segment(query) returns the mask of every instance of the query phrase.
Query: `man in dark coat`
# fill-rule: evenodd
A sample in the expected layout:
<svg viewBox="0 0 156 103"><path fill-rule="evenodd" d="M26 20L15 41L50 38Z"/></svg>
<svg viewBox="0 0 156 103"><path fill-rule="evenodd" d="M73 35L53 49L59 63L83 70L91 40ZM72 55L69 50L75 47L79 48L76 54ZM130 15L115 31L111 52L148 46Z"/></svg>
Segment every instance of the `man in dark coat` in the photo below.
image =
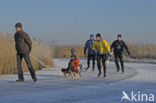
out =
<svg viewBox="0 0 156 103"><path fill-rule="evenodd" d="M118 58L120 61L121 67L123 74L124 72L124 67L123 54L123 49L125 48L129 56L130 54L128 47L124 41L123 42L122 37L120 33L117 37L117 40L114 41L111 46L111 50L114 49L114 51L115 63L117 68L117 72L121 71L120 70L120 65L119 67Z"/></svg>
<svg viewBox="0 0 156 103"><path fill-rule="evenodd" d="M32 48L32 43L31 39L27 33L23 31L22 26L22 24L21 23L17 23L15 26L16 30L16 32L14 36L15 42L15 46L17 53L17 61L18 77L19 79L15 81L18 82L24 82L23 72L21 64L23 57L27 65L30 72L31 76L35 83L37 81L36 74L35 75L35 70L34 70L29 57L29 53L31 52Z"/></svg>

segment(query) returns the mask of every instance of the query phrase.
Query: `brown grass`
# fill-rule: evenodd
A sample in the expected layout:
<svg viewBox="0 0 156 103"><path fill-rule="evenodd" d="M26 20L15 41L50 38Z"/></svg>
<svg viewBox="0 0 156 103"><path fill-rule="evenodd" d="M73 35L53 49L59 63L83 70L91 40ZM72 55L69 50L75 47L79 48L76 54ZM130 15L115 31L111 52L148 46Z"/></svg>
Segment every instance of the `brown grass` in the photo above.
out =
<svg viewBox="0 0 156 103"><path fill-rule="evenodd" d="M133 43L129 42L128 44L127 42L130 51L131 53L131 58L141 59L148 58L152 59L156 59L156 45L152 44L154 45L150 44L145 44ZM84 52L83 50L84 46L74 46L60 45L56 45L54 51L54 56L55 58L70 57L70 49L73 48L77 49L77 52L76 53L78 57L84 57ZM124 54L127 55L127 53Z"/></svg>
<svg viewBox="0 0 156 103"><path fill-rule="evenodd" d="M53 57L58 58L64 58L70 57L71 54L70 53L71 48L75 48L77 50L76 55L79 57L84 57L84 46L72 45L74 46L62 45L53 45L53 43L44 43L44 42L39 40L33 39L33 47L30 57L32 64L36 70L53 66L53 62L52 59ZM15 48L13 35L9 33L5 34L4 33L0 33L0 70L0 74L6 74L17 73L16 62L16 52ZM128 43L129 48L131 53L131 58L140 59L148 58L155 59L156 59L156 45L148 44L130 43ZM26 62L22 62L23 68L24 71L28 71L27 67L25 63ZM36 59L38 59L42 62L40 62Z"/></svg>
<svg viewBox="0 0 156 103"><path fill-rule="evenodd" d="M79 57L84 57L84 49L83 48L85 47L76 45L71 46L65 45L55 45L54 50L54 57L57 58L67 58L71 56L71 51L69 51L73 48L77 50L76 54L78 58Z"/></svg>
<svg viewBox="0 0 156 103"><path fill-rule="evenodd" d="M142 59L143 58L147 58L156 59L156 45L152 44L146 44L132 43L128 43L129 48L132 55L130 56L133 58L138 58Z"/></svg>
<svg viewBox="0 0 156 103"><path fill-rule="evenodd" d="M0 50L1 48L0 53L0 74L8 74L17 73L16 64L16 52L15 48L13 35L9 33L5 34L4 33L0 33ZM30 54L30 58L33 66L34 66L35 70L37 70L44 67L44 66L39 63L37 59L39 59L40 60L46 65L52 66L53 64L52 60L53 54L51 49L52 49L49 44L43 43L42 41L36 40L34 38L33 43L33 48ZM24 59L22 63L23 69L24 71L28 71L27 67L24 61ZM35 57L36 59L32 58L31 55Z"/></svg>

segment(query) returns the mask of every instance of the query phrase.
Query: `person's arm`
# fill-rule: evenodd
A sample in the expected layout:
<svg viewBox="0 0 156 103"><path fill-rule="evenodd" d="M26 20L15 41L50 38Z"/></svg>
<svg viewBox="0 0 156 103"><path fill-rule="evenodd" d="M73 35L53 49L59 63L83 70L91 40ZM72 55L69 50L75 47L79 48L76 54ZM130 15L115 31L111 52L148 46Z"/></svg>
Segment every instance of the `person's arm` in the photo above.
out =
<svg viewBox="0 0 156 103"><path fill-rule="evenodd" d="M76 62L76 67L80 66L79 65L79 59L77 59Z"/></svg>
<svg viewBox="0 0 156 103"><path fill-rule="evenodd" d="M16 45L16 32L14 35L15 47L17 50Z"/></svg>
<svg viewBox="0 0 156 103"><path fill-rule="evenodd" d="M27 44L29 48L29 52L31 52L32 48L32 43L31 39L28 34L25 34L25 35L24 39Z"/></svg>
<svg viewBox="0 0 156 103"><path fill-rule="evenodd" d="M76 72L77 71L79 64L79 59L77 59L73 61L73 65Z"/></svg>
<svg viewBox="0 0 156 103"><path fill-rule="evenodd" d="M16 44L16 34L14 34L14 40Z"/></svg>
<svg viewBox="0 0 156 103"><path fill-rule="evenodd" d="M107 41L106 40L104 41L105 47L109 53L111 51L110 47Z"/></svg>
<svg viewBox="0 0 156 103"><path fill-rule="evenodd" d="M107 53L110 57L111 55L111 50L109 45L107 41L105 40L103 41L105 49L107 50Z"/></svg>
<svg viewBox="0 0 156 103"><path fill-rule="evenodd" d="M111 45L111 52L114 47L114 41Z"/></svg>
<svg viewBox="0 0 156 103"><path fill-rule="evenodd" d="M130 54L130 53L127 45L123 40L124 47L126 50L128 54L129 56Z"/></svg>
<svg viewBox="0 0 156 103"><path fill-rule="evenodd" d="M86 56L86 51L88 47L88 41L86 41L84 48L84 53Z"/></svg>
<svg viewBox="0 0 156 103"><path fill-rule="evenodd" d="M96 48L96 42L94 40L94 43L92 45L92 49L95 50Z"/></svg>
<svg viewBox="0 0 156 103"><path fill-rule="evenodd" d="M97 45L95 40L93 44L92 45L92 49L95 51L96 55L98 51L97 50L96 44Z"/></svg>

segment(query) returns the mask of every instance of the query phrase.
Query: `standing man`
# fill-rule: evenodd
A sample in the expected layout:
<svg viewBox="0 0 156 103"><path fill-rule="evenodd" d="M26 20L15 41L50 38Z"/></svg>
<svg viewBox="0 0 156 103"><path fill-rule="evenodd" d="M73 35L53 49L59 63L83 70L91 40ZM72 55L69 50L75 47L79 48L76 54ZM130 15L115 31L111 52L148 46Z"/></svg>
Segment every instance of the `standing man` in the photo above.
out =
<svg viewBox="0 0 156 103"><path fill-rule="evenodd" d="M92 49L96 50L97 54L97 61L98 71L99 69L98 77L102 76L101 75L101 58L102 60L103 68L104 72L103 76L106 77L106 56L107 54L110 55L110 47L107 41L101 38L101 34L100 33L96 34L96 37L97 41L96 39L92 46Z"/></svg>
<svg viewBox="0 0 156 103"><path fill-rule="evenodd" d="M87 64L89 66L85 69L88 70L90 67L90 61L92 58L92 71L96 70L95 69L95 57L96 55L95 50L92 49L92 45L94 42L94 34L90 34L90 39L86 41L84 49L84 53L86 57L86 51L88 50Z"/></svg>
<svg viewBox="0 0 156 103"><path fill-rule="evenodd" d="M15 46L17 53L17 61L18 77L19 79L15 81L18 82L24 82L23 72L21 64L22 62L23 57L25 61L31 74L31 76L35 83L37 80L36 75L32 65L30 61L29 54L31 52L32 48L32 42L29 36L26 32L24 32L22 28L22 24L21 23L17 23L15 26L16 30L16 32L14 36L15 42Z"/></svg>
<svg viewBox="0 0 156 103"><path fill-rule="evenodd" d="M115 63L117 68L117 72L121 71L120 70L120 67L118 62L118 58L120 61L121 67L123 74L124 72L124 67L123 54L123 49L125 48L129 56L130 54L129 50L126 44L122 39L122 37L120 33L117 37L117 40L114 41L111 46L111 51L114 47L114 51Z"/></svg>

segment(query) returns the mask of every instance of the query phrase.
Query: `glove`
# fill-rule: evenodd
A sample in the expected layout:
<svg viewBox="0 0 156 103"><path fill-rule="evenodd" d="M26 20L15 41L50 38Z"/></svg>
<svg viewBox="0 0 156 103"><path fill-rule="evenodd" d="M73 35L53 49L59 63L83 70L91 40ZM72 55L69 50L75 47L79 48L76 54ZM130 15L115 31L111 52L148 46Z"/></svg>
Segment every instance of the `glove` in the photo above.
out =
<svg viewBox="0 0 156 103"><path fill-rule="evenodd" d="M111 52L107 52L107 53L110 57L112 53Z"/></svg>
<svg viewBox="0 0 156 103"><path fill-rule="evenodd" d="M94 48L94 52L97 53L97 50L95 49Z"/></svg>

